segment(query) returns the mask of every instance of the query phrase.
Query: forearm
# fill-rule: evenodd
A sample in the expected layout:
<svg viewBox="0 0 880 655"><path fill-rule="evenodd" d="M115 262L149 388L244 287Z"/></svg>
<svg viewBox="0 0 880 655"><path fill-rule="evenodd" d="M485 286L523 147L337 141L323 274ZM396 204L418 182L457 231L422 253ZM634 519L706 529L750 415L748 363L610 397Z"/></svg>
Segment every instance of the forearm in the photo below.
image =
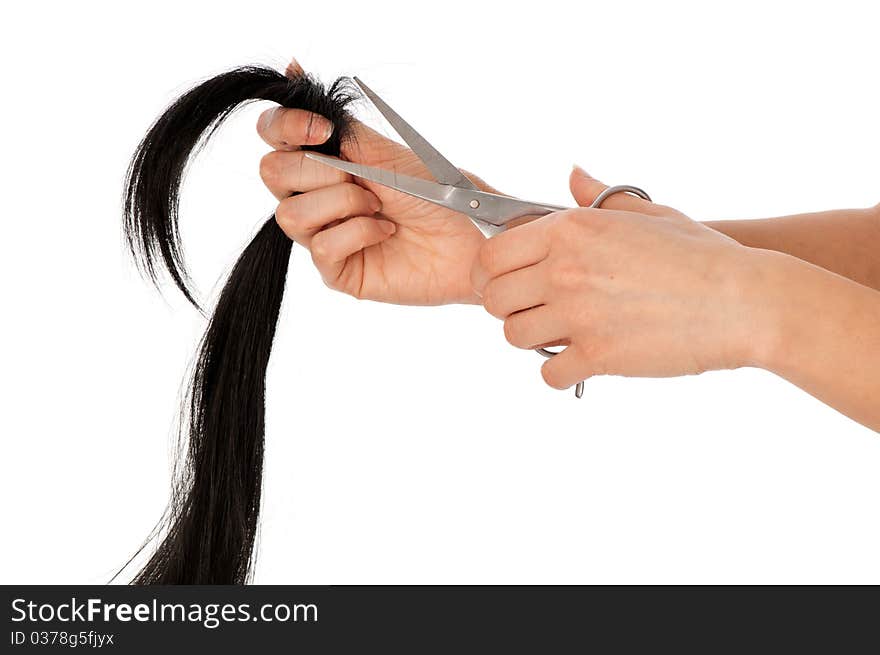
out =
<svg viewBox="0 0 880 655"><path fill-rule="evenodd" d="M872 288L880 290L880 205L869 209L849 209L765 219L733 221L714 221L705 223L710 227L727 235L747 246L787 253Z"/></svg>
<svg viewBox="0 0 880 655"><path fill-rule="evenodd" d="M855 420L880 432L880 293L793 257L769 251L756 251L755 265L751 273L752 310L756 316L752 356L756 365L774 372Z"/></svg>

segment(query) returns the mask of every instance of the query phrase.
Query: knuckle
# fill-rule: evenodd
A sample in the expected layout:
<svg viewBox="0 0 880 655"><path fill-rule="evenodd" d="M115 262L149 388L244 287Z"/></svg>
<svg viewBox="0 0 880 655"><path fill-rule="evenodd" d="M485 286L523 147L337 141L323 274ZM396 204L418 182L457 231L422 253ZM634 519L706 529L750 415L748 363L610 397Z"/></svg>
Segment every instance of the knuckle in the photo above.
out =
<svg viewBox="0 0 880 655"><path fill-rule="evenodd" d="M359 191L360 187L352 183L345 183L343 187L344 199L345 206L349 209L356 207L358 205L359 197Z"/></svg>
<svg viewBox="0 0 880 655"><path fill-rule="evenodd" d="M323 236L323 233L319 232L312 238L311 247L310 249L313 263L320 268L329 258L330 254L326 240Z"/></svg>
<svg viewBox="0 0 880 655"><path fill-rule="evenodd" d="M279 203L275 211L275 216L276 220L282 228L290 225L292 218L292 213L288 199L286 199Z"/></svg>
<svg viewBox="0 0 880 655"><path fill-rule="evenodd" d="M278 160L278 155L277 151L272 151L263 156L260 161L259 168L260 177L267 186L275 183L278 179L280 168Z"/></svg>
<svg viewBox="0 0 880 655"><path fill-rule="evenodd" d="M579 227L579 221L577 213L573 210L565 210L557 214L556 219L551 225L551 228L558 233L564 234L568 234Z"/></svg>
<svg viewBox="0 0 880 655"><path fill-rule="evenodd" d="M555 236L559 237L564 243L570 243L588 238L595 232L600 229L603 224L605 212L598 210L586 208L562 211L550 229L555 230Z"/></svg>
<svg viewBox="0 0 880 655"><path fill-rule="evenodd" d="M303 227L304 212L303 201L308 198L304 195L296 195L285 199L278 203L278 207L275 211L275 219L282 228L288 231L293 232L300 231Z"/></svg>
<svg viewBox="0 0 880 655"><path fill-rule="evenodd" d="M586 273L583 267L576 262L572 261L562 261L553 266L550 272L550 282L553 287L565 290L575 290L583 287L586 280Z"/></svg>

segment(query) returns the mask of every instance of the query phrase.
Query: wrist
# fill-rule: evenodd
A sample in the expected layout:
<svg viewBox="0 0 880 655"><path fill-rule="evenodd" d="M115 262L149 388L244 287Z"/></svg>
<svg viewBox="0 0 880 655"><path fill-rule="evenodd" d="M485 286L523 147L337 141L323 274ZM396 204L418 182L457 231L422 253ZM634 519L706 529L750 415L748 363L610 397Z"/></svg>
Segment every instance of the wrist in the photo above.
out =
<svg viewBox="0 0 880 655"><path fill-rule="evenodd" d="M783 264L776 256L777 252L738 245L736 258L733 262L727 261L728 270L733 272L731 289L733 300L732 323L728 325L728 344L729 368L745 367L768 368L773 361L783 339L780 335L782 328L776 298L778 283L784 276L781 271Z"/></svg>
<svg viewBox="0 0 880 655"><path fill-rule="evenodd" d="M747 297L745 314L748 328L743 350L744 365L776 372L784 368L792 350L797 350L794 341L803 317L812 310L801 302L803 288L808 287L811 265L793 256L776 251L753 248L748 248L749 265L744 268L745 283L743 287Z"/></svg>

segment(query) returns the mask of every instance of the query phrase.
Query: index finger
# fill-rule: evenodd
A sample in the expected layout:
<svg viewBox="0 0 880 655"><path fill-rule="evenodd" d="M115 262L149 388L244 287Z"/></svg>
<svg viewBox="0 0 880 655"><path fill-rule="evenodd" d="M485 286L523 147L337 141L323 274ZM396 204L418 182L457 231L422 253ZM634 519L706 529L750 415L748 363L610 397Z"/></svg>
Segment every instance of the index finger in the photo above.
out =
<svg viewBox="0 0 880 655"><path fill-rule="evenodd" d="M471 273L471 280L474 290L480 294L489 280L510 272L536 264L545 259L549 253L549 243L546 233L546 225L554 214L548 215L524 224L509 228L485 241L481 246L478 258L474 262Z"/></svg>

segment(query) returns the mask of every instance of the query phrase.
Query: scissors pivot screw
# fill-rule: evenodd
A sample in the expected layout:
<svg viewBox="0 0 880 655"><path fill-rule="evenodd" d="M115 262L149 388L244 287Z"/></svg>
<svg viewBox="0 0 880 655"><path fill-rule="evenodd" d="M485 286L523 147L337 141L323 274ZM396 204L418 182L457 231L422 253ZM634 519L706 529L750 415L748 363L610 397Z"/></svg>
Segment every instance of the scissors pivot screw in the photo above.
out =
<svg viewBox="0 0 880 655"><path fill-rule="evenodd" d="M475 199L474 199L469 202L469 206L474 209L479 208L480 204L479 200Z"/></svg>

